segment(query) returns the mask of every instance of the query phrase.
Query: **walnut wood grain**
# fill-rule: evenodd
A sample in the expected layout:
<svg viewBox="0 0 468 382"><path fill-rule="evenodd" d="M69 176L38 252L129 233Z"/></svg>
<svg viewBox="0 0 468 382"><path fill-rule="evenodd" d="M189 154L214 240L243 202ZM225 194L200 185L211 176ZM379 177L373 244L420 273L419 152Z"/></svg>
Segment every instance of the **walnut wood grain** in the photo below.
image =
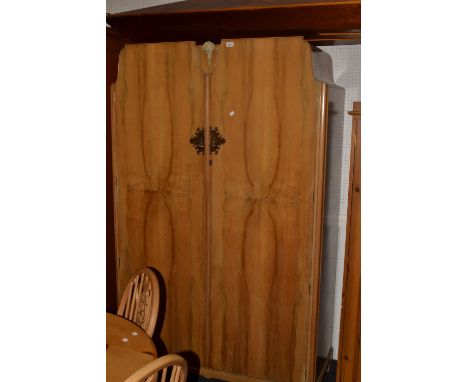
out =
<svg viewBox="0 0 468 382"><path fill-rule="evenodd" d="M146 266L154 267L160 272L164 280L165 315L161 337L169 352L178 352L190 349L201 357L204 350L204 336L206 296L205 285L205 256L203 188L203 157L197 154L188 141L198 127L203 127L203 77L199 64L198 49L193 42L146 45L127 45L121 54L115 92L114 157L115 195L119 285L120 293L132 274L139 268Z"/></svg>
<svg viewBox="0 0 468 382"><path fill-rule="evenodd" d="M212 120L226 139L226 143L213 159L211 287L210 292L210 346L208 362L211 368L272 381L303 381L308 371L310 351L315 352L315 347L309 348L311 325L310 321L311 303L310 284L319 264L321 236L313 231L322 222L313 215L322 210L320 199L313 201L323 184L322 174L324 143L320 128L323 86L313 78L310 48L302 38L231 39L235 46L226 48L226 39L219 46L212 87ZM322 167L315 167L318 161Z"/></svg>
<svg viewBox="0 0 468 382"><path fill-rule="evenodd" d="M232 376L237 381L313 381L321 242L326 124L326 85L313 79L311 48L301 37L234 40L234 47L228 48L223 40L213 56L213 73L207 79L205 58L199 47L187 42L144 45L127 45L121 54L118 79L115 88L113 129L115 202L119 287L125 286L131 274L143 266L152 266L160 271L166 284L166 305L162 338L169 352L191 351L196 354L205 370ZM188 142L198 127L206 129L208 125L217 127L226 140L218 154L203 158Z"/></svg>

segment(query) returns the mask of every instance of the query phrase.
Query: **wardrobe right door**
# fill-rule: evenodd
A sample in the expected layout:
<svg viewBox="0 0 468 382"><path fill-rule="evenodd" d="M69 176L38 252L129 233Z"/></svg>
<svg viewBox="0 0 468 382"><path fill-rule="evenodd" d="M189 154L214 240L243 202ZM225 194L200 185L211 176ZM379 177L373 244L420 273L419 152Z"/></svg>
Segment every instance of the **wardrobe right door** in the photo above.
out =
<svg viewBox="0 0 468 382"><path fill-rule="evenodd" d="M211 249L209 273L209 311L208 367L226 372L277 382L312 380L315 354L316 298L321 235L325 133L326 86L313 78L310 46L301 37L225 40L218 46L211 83L210 123L225 138L225 143L212 158L212 180Z"/></svg>

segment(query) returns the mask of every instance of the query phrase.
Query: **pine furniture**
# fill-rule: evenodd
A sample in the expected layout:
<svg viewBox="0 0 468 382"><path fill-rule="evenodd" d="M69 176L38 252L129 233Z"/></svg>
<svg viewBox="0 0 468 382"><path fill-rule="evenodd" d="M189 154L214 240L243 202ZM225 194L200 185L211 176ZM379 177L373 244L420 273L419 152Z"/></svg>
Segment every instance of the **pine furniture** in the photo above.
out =
<svg viewBox="0 0 468 382"><path fill-rule="evenodd" d="M166 382L185 382L187 379L187 371L188 373L187 363L180 355L170 354L159 358L146 365L137 371L125 380L125 382L145 382L151 380L151 381Z"/></svg>
<svg viewBox="0 0 468 382"><path fill-rule="evenodd" d="M159 310L160 294L159 282L154 272L148 268L142 268L132 275L122 295L118 309L117 314L133 322L145 330L148 336L152 337L154 332Z"/></svg>
<svg viewBox="0 0 468 382"><path fill-rule="evenodd" d="M127 319L106 312L106 382L121 382L143 366L149 363L157 357L156 349L150 337L146 334L144 330Z"/></svg>
<svg viewBox="0 0 468 382"><path fill-rule="evenodd" d="M337 372L337 382L361 382L361 376L361 102L353 102L353 110L349 112L353 119L350 161L347 230L345 257L345 269L343 277L343 291L341 317L340 341Z"/></svg>

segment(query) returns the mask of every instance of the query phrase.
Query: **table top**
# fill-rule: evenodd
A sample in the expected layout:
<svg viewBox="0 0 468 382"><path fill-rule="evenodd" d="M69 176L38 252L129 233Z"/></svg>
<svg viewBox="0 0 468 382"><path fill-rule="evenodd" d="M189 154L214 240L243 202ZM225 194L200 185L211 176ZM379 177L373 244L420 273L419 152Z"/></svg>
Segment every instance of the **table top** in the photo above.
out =
<svg viewBox="0 0 468 382"><path fill-rule="evenodd" d="M146 334L144 330L124 318L106 312L106 382L122 382L137 370L157 357L156 348L151 338Z"/></svg>

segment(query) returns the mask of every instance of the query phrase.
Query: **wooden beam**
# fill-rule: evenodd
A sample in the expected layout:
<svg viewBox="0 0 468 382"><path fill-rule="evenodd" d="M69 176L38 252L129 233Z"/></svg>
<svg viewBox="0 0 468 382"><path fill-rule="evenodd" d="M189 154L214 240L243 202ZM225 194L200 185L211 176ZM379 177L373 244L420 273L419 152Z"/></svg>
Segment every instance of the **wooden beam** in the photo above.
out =
<svg viewBox="0 0 468 382"><path fill-rule="evenodd" d="M240 0L192 0L182 2L147 8L108 16L107 22L116 30L130 41L134 43L144 43L170 41L196 41L200 43L209 40L218 43L221 39L255 37L280 36L315 36L326 39L331 34L344 34L349 33L360 34L360 0L345 0L341 1L331 0L282 0L256 0L252 1Z"/></svg>

